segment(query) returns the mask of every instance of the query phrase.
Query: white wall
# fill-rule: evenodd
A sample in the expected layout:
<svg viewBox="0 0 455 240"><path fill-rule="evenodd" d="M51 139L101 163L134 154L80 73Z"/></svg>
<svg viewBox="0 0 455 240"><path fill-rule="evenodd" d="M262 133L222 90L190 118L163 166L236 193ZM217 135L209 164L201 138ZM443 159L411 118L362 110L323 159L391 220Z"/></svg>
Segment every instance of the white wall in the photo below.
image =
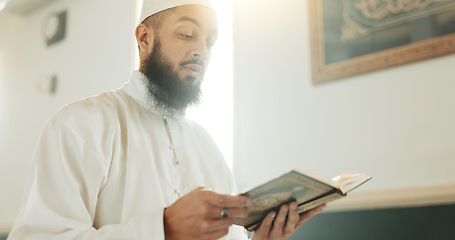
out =
<svg viewBox="0 0 455 240"><path fill-rule="evenodd" d="M66 0L54 3L28 16L20 16L4 12L0 14L0 189L2 193L0 203L0 230L9 230L18 212L28 168L42 127L47 119L63 105L78 99L99 93L103 91L116 89L129 79L131 70L135 64L133 61L136 47L134 43L133 27L135 27L136 1L113 0L82 0L74 1ZM46 47L41 33L44 20L50 12L68 10L67 36L65 40L52 47ZM37 85L51 74L56 74L59 80L57 93L53 96L39 91Z"/></svg>
<svg viewBox="0 0 455 240"><path fill-rule="evenodd" d="M311 81L308 12L307 1L297 0L280 1L262 0L234 0L234 173L240 189L244 190L294 167L302 168L333 176L348 172L362 172L373 176L373 180L358 191L370 191L446 185L455 183L455 55L435 59L361 75L314 86Z"/></svg>

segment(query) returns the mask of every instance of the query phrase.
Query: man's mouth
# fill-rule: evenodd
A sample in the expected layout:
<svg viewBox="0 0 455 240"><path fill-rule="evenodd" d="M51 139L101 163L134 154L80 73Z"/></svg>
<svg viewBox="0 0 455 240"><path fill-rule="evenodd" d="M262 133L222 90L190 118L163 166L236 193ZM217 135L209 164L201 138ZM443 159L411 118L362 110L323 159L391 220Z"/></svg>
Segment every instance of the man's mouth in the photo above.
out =
<svg viewBox="0 0 455 240"><path fill-rule="evenodd" d="M190 75L190 76L198 78L199 77L203 74L203 67L197 64L188 64L181 67Z"/></svg>

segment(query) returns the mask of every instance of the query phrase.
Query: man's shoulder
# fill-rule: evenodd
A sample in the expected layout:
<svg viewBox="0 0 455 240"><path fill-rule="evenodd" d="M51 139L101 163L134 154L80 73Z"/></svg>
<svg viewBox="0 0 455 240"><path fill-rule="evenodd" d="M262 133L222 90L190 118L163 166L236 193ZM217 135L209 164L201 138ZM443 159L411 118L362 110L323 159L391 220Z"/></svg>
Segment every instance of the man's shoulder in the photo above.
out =
<svg viewBox="0 0 455 240"><path fill-rule="evenodd" d="M66 123L72 126L85 125L90 123L93 124L106 123L115 119L119 114L120 110L128 100L128 97L121 92L117 91L111 91L109 92L105 92L98 95L89 97L75 101L62 107L50 120L56 122Z"/></svg>

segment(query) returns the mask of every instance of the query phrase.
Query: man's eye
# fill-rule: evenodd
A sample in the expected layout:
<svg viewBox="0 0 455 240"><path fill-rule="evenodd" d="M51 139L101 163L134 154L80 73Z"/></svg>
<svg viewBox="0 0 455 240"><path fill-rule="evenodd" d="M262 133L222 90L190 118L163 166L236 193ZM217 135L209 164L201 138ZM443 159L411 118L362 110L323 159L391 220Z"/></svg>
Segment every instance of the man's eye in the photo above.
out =
<svg viewBox="0 0 455 240"><path fill-rule="evenodd" d="M192 37L192 35L184 34L180 34L182 38L189 39L193 38Z"/></svg>

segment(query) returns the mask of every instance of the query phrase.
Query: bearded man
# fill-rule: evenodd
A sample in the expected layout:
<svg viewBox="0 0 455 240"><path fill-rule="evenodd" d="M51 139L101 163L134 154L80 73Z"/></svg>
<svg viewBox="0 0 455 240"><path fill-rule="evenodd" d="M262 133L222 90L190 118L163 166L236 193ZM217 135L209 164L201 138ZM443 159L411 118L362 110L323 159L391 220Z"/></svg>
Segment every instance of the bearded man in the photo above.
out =
<svg viewBox="0 0 455 240"><path fill-rule="evenodd" d="M217 38L217 24L216 15L209 0L144 0L140 22L135 32L140 54L140 70L133 72L130 80L119 90L84 99L66 106L49 120L43 130L35 153L30 177L27 184L25 203L8 239L167 239L247 239L243 228L233 225L233 219L247 216L250 201L247 197L230 195L236 191L232 175L220 152L206 131L200 126L184 118L186 107L199 101L201 83L209 62L212 48ZM283 239L290 236L305 221L321 211L321 207L300 215L294 202L284 206L277 212L271 212L263 221L260 228L252 235L256 239Z"/></svg>

